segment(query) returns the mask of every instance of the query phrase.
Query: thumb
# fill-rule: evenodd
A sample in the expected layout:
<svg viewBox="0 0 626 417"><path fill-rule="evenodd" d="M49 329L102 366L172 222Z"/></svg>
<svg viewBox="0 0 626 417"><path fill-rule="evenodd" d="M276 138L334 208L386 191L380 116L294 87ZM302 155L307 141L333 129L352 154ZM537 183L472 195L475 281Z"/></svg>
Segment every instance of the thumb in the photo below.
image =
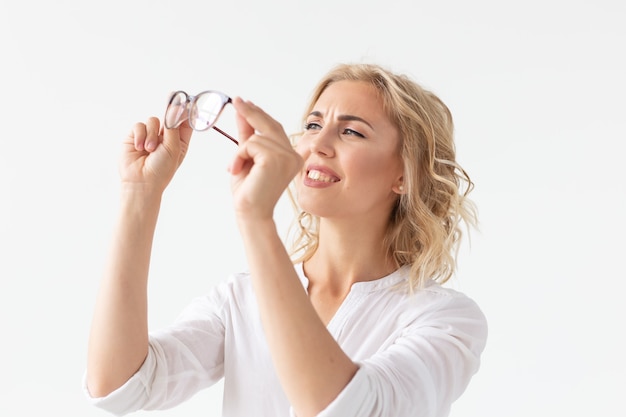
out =
<svg viewBox="0 0 626 417"><path fill-rule="evenodd" d="M193 131L186 122L179 127L170 129L163 127L163 140L162 144L169 155L180 163L183 159L187 152L192 134Z"/></svg>
<svg viewBox="0 0 626 417"><path fill-rule="evenodd" d="M186 150L189 145L193 130L188 123L183 123L178 129L179 135L179 139L181 143L181 146L184 146Z"/></svg>

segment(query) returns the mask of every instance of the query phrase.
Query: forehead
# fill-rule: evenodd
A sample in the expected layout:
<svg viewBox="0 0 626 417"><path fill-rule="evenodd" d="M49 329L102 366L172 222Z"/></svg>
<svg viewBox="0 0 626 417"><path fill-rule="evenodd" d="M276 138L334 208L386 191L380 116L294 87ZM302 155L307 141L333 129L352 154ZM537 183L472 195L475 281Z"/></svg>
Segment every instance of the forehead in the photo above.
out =
<svg viewBox="0 0 626 417"><path fill-rule="evenodd" d="M371 84L361 81L352 81L344 80L330 84L322 93L315 104L314 109L320 111L330 111L337 112L341 114L349 114L370 119L387 118L383 108L383 101L378 91Z"/></svg>

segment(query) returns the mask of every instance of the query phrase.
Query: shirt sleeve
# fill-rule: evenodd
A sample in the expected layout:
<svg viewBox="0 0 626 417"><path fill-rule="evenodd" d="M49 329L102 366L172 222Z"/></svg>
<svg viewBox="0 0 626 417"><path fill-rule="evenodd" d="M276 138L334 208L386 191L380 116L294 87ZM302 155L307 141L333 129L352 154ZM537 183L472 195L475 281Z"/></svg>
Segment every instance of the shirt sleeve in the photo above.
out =
<svg viewBox="0 0 626 417"><path fill-rule="evenodd" d="M437 304L436 308L423 319L406 328L398 338L386 349L359 363L359 369L351 381L329 406L317 417L376 417L389 416L402 417L407 416L434 417L447 416L452 403L460 396L479 367L481 354L485 346L487 334L487 321L476 303L459 293L457 296L443 297Z"/></svg>
<svg viewBox="0 0 626 417"><path fill-rule="evenodd" d="M197 298L186 308L171 326L151 333L149 337L149 350L146 358L140 369L122 386L105 397L97 398L91 397L86 387L86 378L83 378L83 389L89 401L97 407L108 411L116 415L123 415L139 410L168 409L186 400L202 389L213 384L223 377L224 351L224 327L222 313L226 297L219 291L213 291L209 296Z"/></svg>

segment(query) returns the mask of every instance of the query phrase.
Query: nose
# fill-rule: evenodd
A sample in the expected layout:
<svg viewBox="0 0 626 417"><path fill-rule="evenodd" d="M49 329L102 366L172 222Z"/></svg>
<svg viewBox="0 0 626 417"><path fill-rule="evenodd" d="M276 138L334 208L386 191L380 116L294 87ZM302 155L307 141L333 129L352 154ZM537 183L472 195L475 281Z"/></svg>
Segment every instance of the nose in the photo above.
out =
<svg viewBox="0 0 626 417"><path fill-rule="evenodd" d="M317 134L312 136L310 141L309 148L311 153L326 157L333 157L335 152L334 147L334 139L331 130L326 127L320 130Z"/></svg>

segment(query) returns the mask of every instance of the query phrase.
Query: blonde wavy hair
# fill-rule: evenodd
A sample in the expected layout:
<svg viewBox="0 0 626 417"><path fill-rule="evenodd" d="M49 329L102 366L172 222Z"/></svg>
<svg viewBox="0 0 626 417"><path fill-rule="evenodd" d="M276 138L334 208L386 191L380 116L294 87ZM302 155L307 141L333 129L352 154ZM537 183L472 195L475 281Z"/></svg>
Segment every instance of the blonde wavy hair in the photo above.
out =
<svg viewBox="0 0 626 417"><path fill-rule="evenodd" d="M409 286L411 290L422 287L429 278L443 284L455 273L457 256L463 229L477 226L477 210L468 197L474 185L466 171L456 162L453 121L450 110L436 95L422 87L403 74L397 74L378 65L368 64L340 64L332 69L323 77L314 90L303 117L303 124L324 90L333 83L345 80L366 82L375 87L383 103L383 109L398 129L401 143L400 150L404 168L403 180L404 194L400 194L391 214L383 244L398 267L410 264ZM318 247L319 218L300 210L290 190L290 196L298 215L294 224L291 254L294 263L307 261ZM295 141L302 133L291 136Z"/></svg>

